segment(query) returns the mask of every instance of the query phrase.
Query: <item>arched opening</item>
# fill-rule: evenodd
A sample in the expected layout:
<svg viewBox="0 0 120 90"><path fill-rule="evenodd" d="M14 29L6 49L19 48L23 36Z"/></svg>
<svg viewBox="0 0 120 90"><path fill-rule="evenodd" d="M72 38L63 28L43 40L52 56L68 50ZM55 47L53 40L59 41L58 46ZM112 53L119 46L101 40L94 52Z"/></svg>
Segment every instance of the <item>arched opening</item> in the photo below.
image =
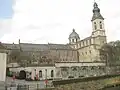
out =
<svg viewBox="0 0 120 90"><path fill-rule="evenodd" d="M100 29L102 29L102 22L100 20Z"/></svg>
<svg viewBox="0 0 120 90"><path fill-rule="evenodd" d="M26 79L26 72L23 70L21 70L19 74L19 78L22 79Z"/></svg>
<svg viewBox="0 0 120 90"><path fill-rule="evenodd" d="M76 38L76 43L78 41Z"/></svg>
<svg viewBox="0 0 120 90"><path fill-rule="evenodd" d="M94 28L96 31L97 27L96 22L94 22Z"/></svg>
<svg viewBox="0 0 120 90"><path fill-rule="evenodd" d="M55 71L51 70L51 77L54 77L54 72Z"/></svg>
<svg viewBox="0 0 120 90"><path fill-rule="evenodd" d="M42 78L42 71L40 69L39 73L39 77Z"/></svg>
<svg viewBox="0 0 120 90"><path fill-rule="evenodd" d="M74 39L72 39L73 44L74 43Z"/></svg>

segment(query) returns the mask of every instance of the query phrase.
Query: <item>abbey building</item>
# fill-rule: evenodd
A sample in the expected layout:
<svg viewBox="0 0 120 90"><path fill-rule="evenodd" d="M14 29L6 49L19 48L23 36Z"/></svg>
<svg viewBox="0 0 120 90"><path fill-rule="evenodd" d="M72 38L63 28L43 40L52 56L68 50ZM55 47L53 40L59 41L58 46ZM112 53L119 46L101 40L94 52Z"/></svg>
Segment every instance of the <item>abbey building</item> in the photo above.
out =
<svg viewBox="0 0 120 90"><path fill-rule="evenodd" d="M92 26L92 31L90 36L82 40L81 40L79 36L75 31L73 28L73 32L69 35L69 44L63 45L65 44L35 44L25 43L21 43L19 39L19 44L10 44L2 43L7 49L11 51L16 50L18 50L22 53L24 53L22 58L28 59L27 56L32 56L28 58L30 59L28 60L26 61L35 62L33 61L39 62L39 61L41 57L45 57L50 60L53 60L48 62L54 62L52 63L59 62L97 62L101 61L100 57L100 53L99 50L102 45L107 42L106 37L104 23L104 19L100 12L100 10L96 2L95 2L93 6L93 15L91 20ZM9 59L10 62L14 62L13 57ZM33 59L34 56L34 58L35 59L31 61L29 60L32 59ZM26 56L25 58L25 54ZM17 59L17 56L16 57Z"/></svg>
<svg viewBox="0 0 120 90"><path fill-rule="evenodd" d="M79 62L90 62L101 61L100 56L99 50L102 45L106 43L107 43L106 38L104 23L104 19L102 15L100 14L100 10L97 4L98 3L94 3L93 14L92 21L91 19L92 25L92 30L93 30L91 34L92 35L82 40L80 40L80 38L78 34L76 33L74 29L72 30L74 31L70 34L69 39L70 46L78 51L78 56Z"/></svg>
<svg viewBox="0 0 120 90"><path fill-rule="evenodd" d="M39 69L35 69L35 73L36 71L41 74L43 71L45 74L45 65L47 69L51 71L52 75L54 71L54 73L56 77L68 77L68 75L76 76L72 74L75 74L75 70L79 70L76 72L80 72L81 75L86 75L84 71L83 70L89 69L87 70L90 71L89 74L95 74L90 72L94 72L99 70L98 69L102 70L97 74L99 75L99 73L104 73L105 69L105 60L101 59L100 53L100 49L103 44L107 43L106 36L105 32L104 19L100 12L100 10L96 2L94 2L93 9L93 15L91 20L92 26L92 31L90 36L82 40L81 40L79 36L75 31L75 28L69 36L69 44L39 44L21 43L19 39L19 44L15 44L1 43L4 47L6 47L9 52L8 53L8 60L7 62L8 64L13 63L17 63L23 67L32 67L30 68L29 68L29 72L34 72L33 66L37 67ZM101 66L100 68L96 68L96 66ZM73 71L72 67L76 67ZM20 69L20 67L18 71L22 70ZM44 65L44 68L40 68L43 67ZM71 70L70 68L71 66ZM83 71L83 73L81 72ZM65 67L67 68L64 68ZM101 68L103 69L100 69ZM71 73L72 72L74 73Z"/></svg>

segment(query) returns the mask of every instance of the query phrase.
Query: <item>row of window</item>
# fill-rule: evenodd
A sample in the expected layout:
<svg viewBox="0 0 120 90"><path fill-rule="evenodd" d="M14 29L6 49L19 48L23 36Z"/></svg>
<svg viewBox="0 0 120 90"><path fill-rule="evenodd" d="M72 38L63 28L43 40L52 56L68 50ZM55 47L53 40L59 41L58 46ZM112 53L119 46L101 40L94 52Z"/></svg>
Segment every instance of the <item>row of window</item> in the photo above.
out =
<svg viewBox="0 0 120 90"><path fill-rule="evenodd" d="M77 44L77 47L75 45L75 48L79 48L86 46L91 45L92 42L91 39L89 39L84 41L83 41Z"/></svg>
<svg viewBox="0 0 120 90"><path fill-rule="evenodd" d="M72 41L73 43L79 41L76 39L72 39Z"/></svg>
<svg viewBox="0 0 120 90"><path fill-rule="evenodd" d="M42 72L40 69L39 73L39 77L42 78L43 77ZM54 72L55 71L51 70L51 77L54 77Z"/></svg>
<svg viewBox="0 0 120 90"><path fill-rule="evenodd" d="M84 55L82 56L89 54L93 53L92 52L90 49L88 52L83 52L80 54L78 55Z"/></svg>
<svg viewBox="0 0 120 90"><path fill-rule="evenodd" d="M102 29L102 22L100 20L99 25L100 29ZM97 25L95 21L94 23L94 25L95 31L97 29Z"/></svg>

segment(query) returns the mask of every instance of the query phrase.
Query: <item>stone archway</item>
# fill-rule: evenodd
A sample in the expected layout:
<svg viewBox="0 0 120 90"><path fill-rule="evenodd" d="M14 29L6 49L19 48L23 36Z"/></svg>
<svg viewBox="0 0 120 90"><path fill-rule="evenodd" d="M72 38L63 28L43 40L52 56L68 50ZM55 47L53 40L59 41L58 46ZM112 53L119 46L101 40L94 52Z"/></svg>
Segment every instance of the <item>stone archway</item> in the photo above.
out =
<svg viewBox="0 0 120 90"><path fill-rule="evenodd" d="M26 79L26 72L23 70L21 70L19 74L19 78L22 79Z"/></svg>

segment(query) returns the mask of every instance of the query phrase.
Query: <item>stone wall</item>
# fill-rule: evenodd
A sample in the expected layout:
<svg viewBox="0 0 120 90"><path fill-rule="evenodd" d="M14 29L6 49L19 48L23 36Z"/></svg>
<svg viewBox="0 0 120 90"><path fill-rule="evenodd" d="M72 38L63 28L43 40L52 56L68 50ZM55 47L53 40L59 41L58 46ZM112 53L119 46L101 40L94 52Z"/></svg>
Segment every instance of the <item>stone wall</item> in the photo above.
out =
<svg viewBox="0 0 120 90"><path fill-rule="evenodd" d="M94 66L84 66L80 67L76 66L72 67L64 67L67 65L63 65L65 66L63 67L56 68L56 77L62 77L64 79L71 78L69 77L76 78L82 77L95 76L99 76L107 74L106 73L106 67L104 66L98 66L100 67Z"/></svg>
<svg viewBox="0 0 120 90"><path fill-rule="evenodd" d="M105 87L106 86L111 84L118 83L119 82L120 84L120 75L110 75L108 76L103 76L95 77L91 77L79 79L64 80L60 81L53 81L53 85L55 86L55 90L98 90Z"/></svg>
<svg viewBox="0 0 120 90"><path fill-rule="evenodd" d="M38 75L38 77L41 81L43 78L43 80L47 78L47 79L51 79L56 78L56 76L55 67L53 66L45 66L41 67L27 67L23 68L25 67L15 68L10 68L10 71L16 73L16 74L19 73L21 73L19 72L24 70L27 74L26 78L27 76L27 78L30 77L31 77L33 80L35 76ZM51 73L53 70L53 78L51 74ZM29 73L31 73L31 74L29 77Z"/></svg>

